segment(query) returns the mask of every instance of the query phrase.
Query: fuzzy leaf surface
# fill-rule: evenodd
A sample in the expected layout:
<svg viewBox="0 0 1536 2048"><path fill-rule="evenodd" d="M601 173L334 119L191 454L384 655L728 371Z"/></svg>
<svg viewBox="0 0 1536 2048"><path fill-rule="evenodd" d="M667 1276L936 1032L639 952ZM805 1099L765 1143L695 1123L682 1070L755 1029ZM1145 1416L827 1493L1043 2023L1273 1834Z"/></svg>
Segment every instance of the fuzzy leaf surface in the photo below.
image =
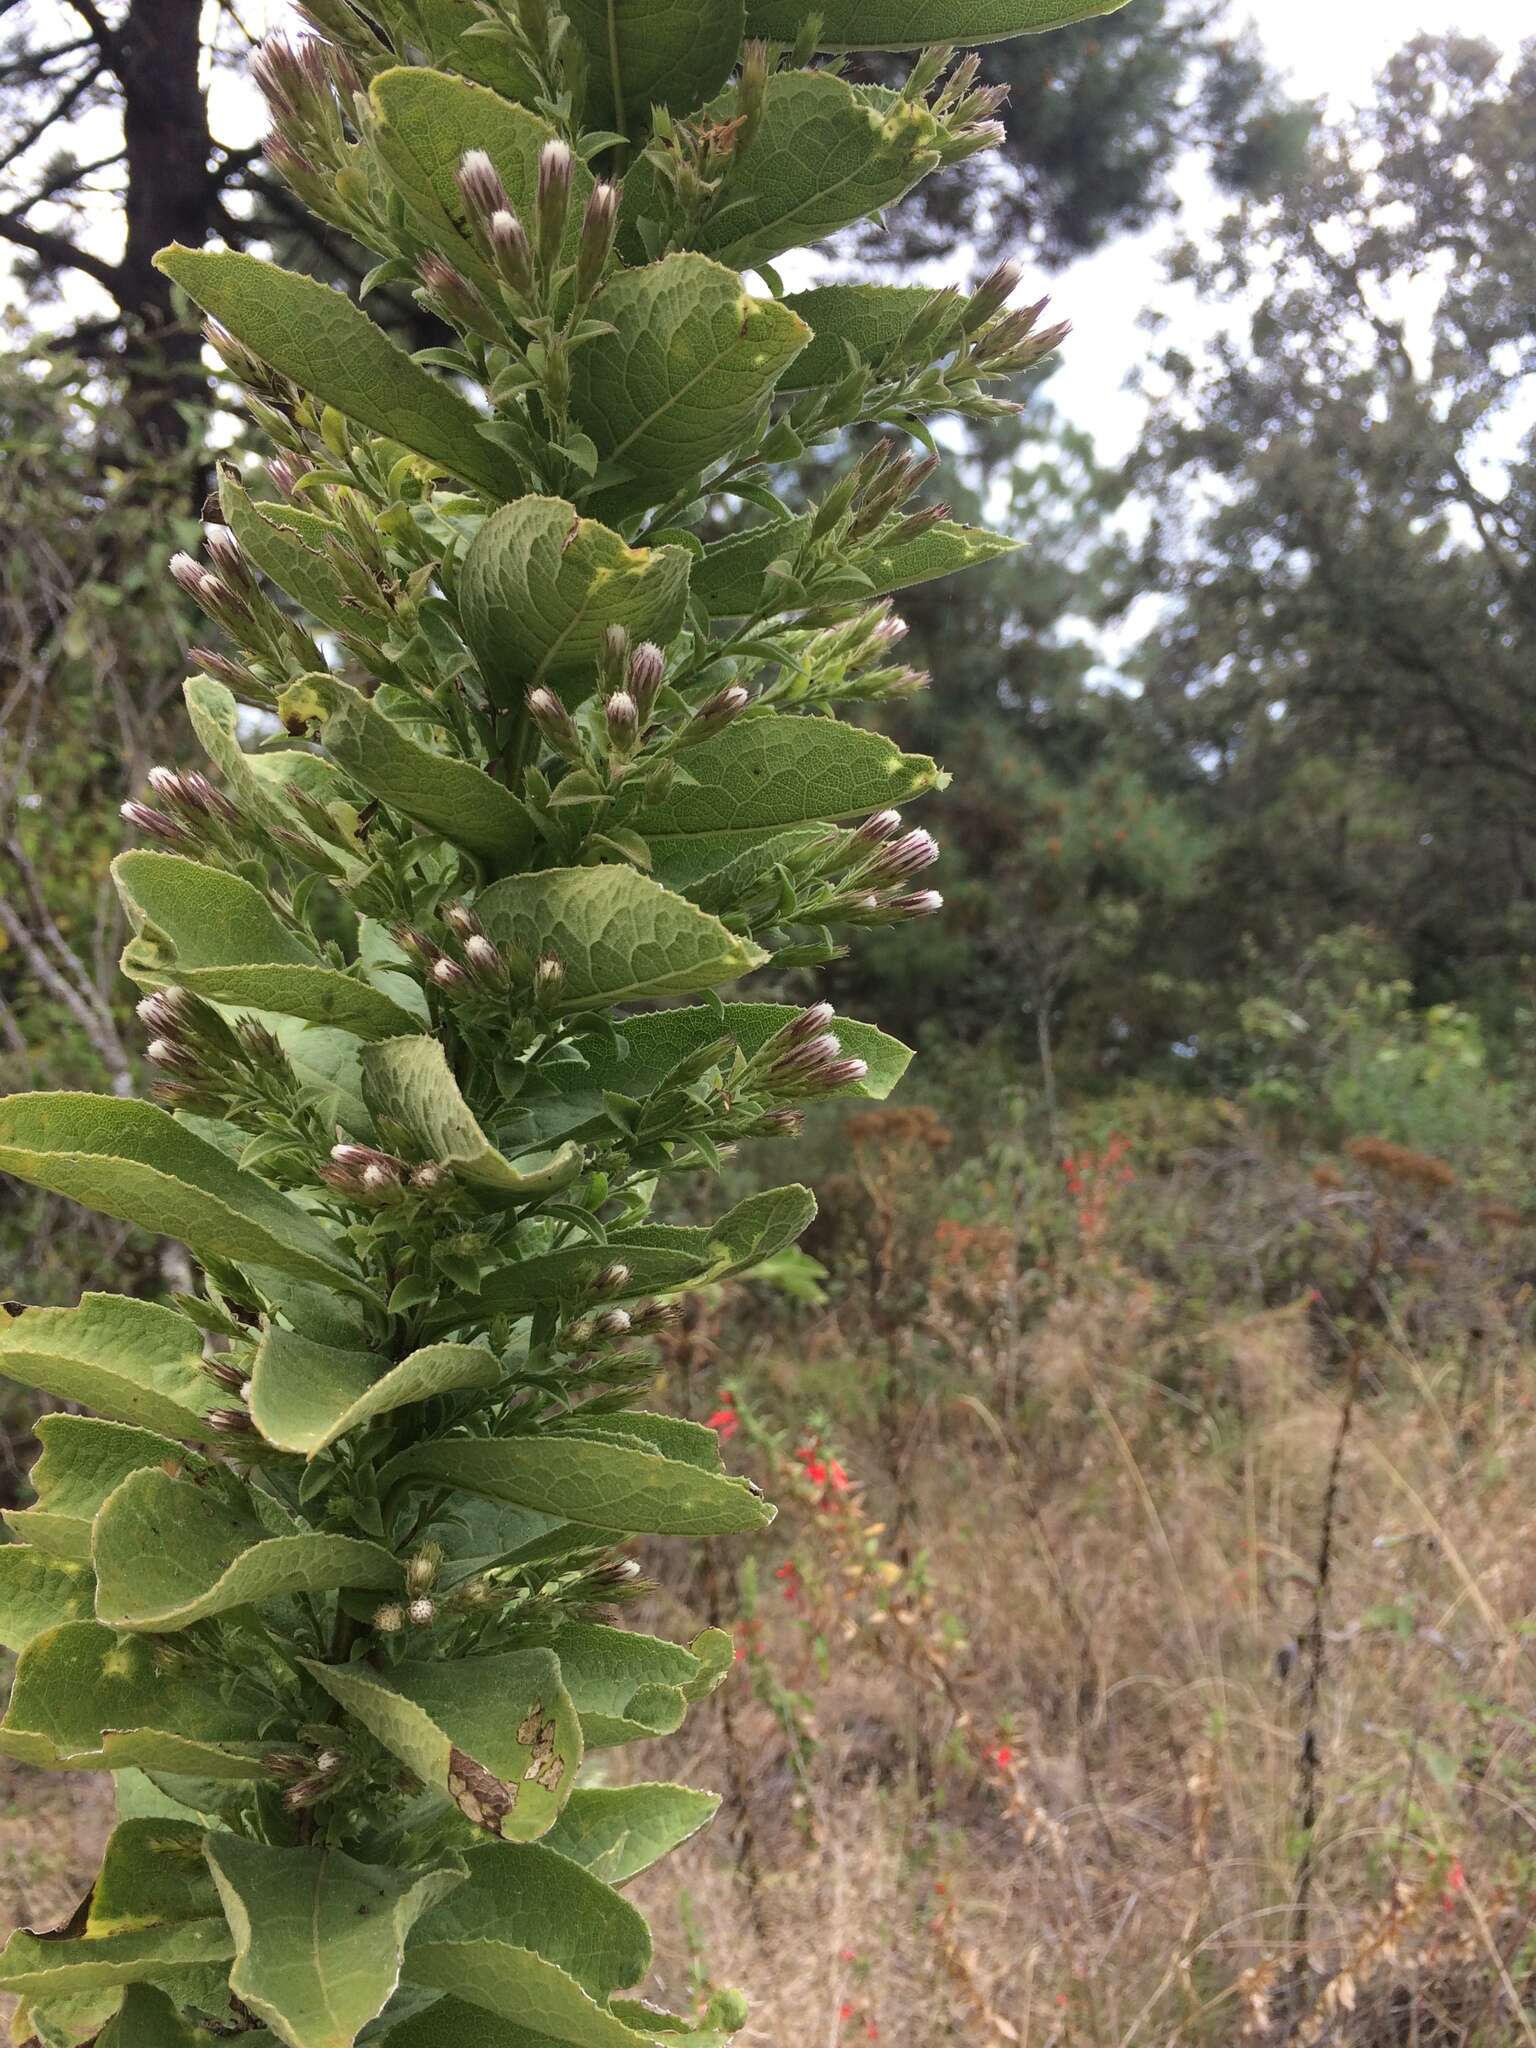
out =
<svg viewBox="0 0 1536 2048"><path fill-rule="evenodd" d="M213 1003L285 1015L336 1028L370 1040L414 1029L414 1019L368 983L324 964L278 918L264 895L244 879L177 854L140 850L118 855L112 865L113 878L135 934L123 953L123 971L145 989L174 983Z"/></svg>
<svg viewBox="0 0 1536 2048"><path fill-rule="evenodd" d="M783 303L811 328L814 338L790 367L781 383L784 390L802 390L836 383L848 372L850 357L869 364L878 360L905 332L934 295L929 287L857 283L826 285L787 296Z"/></svg>
<svg viewBox="0 0 1536 2048"><path fill-rule="evenodd" d="M365 1293L360 1277L315 1220L256 1176L243 1171L219 1149L183 1127L168 1112L148 1103L77 1093L40 1092L0 1098L0 1169L115 1217L182 1240L198 1255L252 1263Z"/></svg>
<svg viewBox="0 0 1536 2048"><path fill-rule="evenodd" d="M0 1545L0 1644L15 1654L45 1631L71 1621L90 1619L94 1612L94 1578L87 1563L54 1556L31 1544L13 1542Z"/></svg>
<svg viewBox="0 0 1536 2048"><path fill-rule="evenodd" d="M247 1407L261 1434L276 1447L313 1458L349 1432L388 1412L450 1392L497 1385L503 1372L495 1355L483 1347L439 1343L419 1349L392 1367L372 1354L319 1345L276 1324L268 1326L258 1347L247 1392Z"/></svg>
<svg viewBox="0 0 1536 2048"><path fill-rule="evenodd" d="M80 1403L115 1421L132 1424L173 1437L198 1435L201 1417L219 1398L201 1369L202 1335L186 1318L169 1309L139 1299L89 1292L75 1308L29 1308L16 1315L0 1315L0 1373L65 1401Z"/></svg>
<svg viewBox="0 0 1536 2048"><path fill-rule="evenodd" d="M419 366L346 297L313 279L280 268L243 252L194 250L173 245L157 254L155 265L265 362L328 404L499 499L513 496L520 488L517 470L480 432L480 415L445 381Z"/></svg>
<svg viewBox="0 0 1536 2048"><path fill-rule="evenodd" d="M320 721L319 738L328 755L366 792L451 843L498 867L516 867L526 859L536 840L526 809L512 793L473 763L420 743L377 709L361 692L334 678L316 673L287 688L279 702L283 720Z"/></svg>
<svg viewBox="0 0 1536 2048"><path fill-rule="evenodd" d="M692 1688L701 1680L706 1666L693 1651L663 1639L593 1623L568 1623L551 1638L566 1682L580 1715L584 1738L589 1748L611 1747L676 1731L685 1718Z"/></svg>
<svg viewBox="0 0 1536 2048"><path fill-rule="evenodd" d="M569 1010L612 1006L659 995L697 992L731 982L768 958L756 944L730 933L720 921L629 866L560 869L507 878L484 892L475 905L492 938L519 946L531 957L552 952L565 967L559 1006Z"/></svg>
<svg viewBox="0 0 1536 2048"><path fill-rule="evenodd" d="M726 81L735 63L744 31L744 0L711 0L701 7L696 0L569 0L565 10L586 53L589 85L588 125L606 125L622 132L645 124L653 104L686 114L705 104Z"/></svg>
<svg viewBox="0 0 1536 2048"><path fill-rule="evenodd" d="M461 1096L441 1043L435 1038L413 1035L368 1048L363 1059L364 1094L380 1131L400 1131L421 1158L451 1167L460 1176L506 1196L524 1198L555 1192L567 1185L581 1171L582 1153L574 1144L565 1145L548 1161L523 1173L493 1148Z"/></svg>
<svg viewBox="0 0 1536 2048"><path fill-rule="evenodd" d="M430 1442L408 1449L385 1468L385 1484L405 1477L447 1485L586 1526L643 1533L687 1535L725 1534L761 1529L773 1520L773 1511L741 1480L707 1472L633 1442L581 1435L573 1428L521 1437Z"/></svg>
<svg viewBox="0 0 1536 2048"><path fill-rule="evenodd" d="M397 1986L405 1940L415 1921L462 1882L462 1870L402 1871L362 1863L335 1849L274 1847L223 1832L208 1836L205 1853L235 1941L230 1986L289 2048L351 2048L359 2031L383 2009Z"/></svg>
<svg viewBox="0 0 1536 2048"><path fill-rule="evenodd" d="M15 1533L53 1555L78 1560L90 1559L92 1526L99 1509L122 1482L135 1471L166 1464L179 1465L186 1455L181 1446L149 1430L87 1416L47 1415L38 1419L34 1430L44 1449L29 1475L38 1501L33 1508L7 1511L7 1522Z"/></svg>
<svg viewBox="0 0 1536 2048"><path fill-rule="evenodd" d="M983 529L945 520L913 539L890 547L865 547L852 556L853 564L871 579L878 595L938 579L1009 554L1020 545L1016 540Z"/></svg>
<svg viewBox="0 0 1536 2048"><path fill-rule="evenodd" d="M566 500L532 495L503 506L486 521L466 551L458 581L462 624L493 699L504 705L520 705L524 689L537 682L589 686L606 628L624 626L634 639L669 644L682 626L688 590L690 555L682 546L632 547L600 521L582 518Z"/></svg>
<svg viewBox="0 0 1536 2048"><path fill-rule="evenodd" d="M500 283L477 238L467 230L465 205L456 178L463 155L473 149L486 151L500 176L514 212L526 223L534 219L539 153L556 132L539 114L470 79L414 65L382 71L372 82L369 95L375 114L372 142L392 181L439 250L497 304ZM570 261L593 179L579 158L574 166L562 261Z"/></svg>
<svg viewBox="0 0 1536 2048"><path fill-rule="evenodd" d="M467 1944L496 1943L531 1953L569 1973L592 1997L603 2000L643 1979L652 1964L651 1942L645 1920L604 1882L543 1843L488 1845L467 1850L468 1881L419 1923L409 1946L407 1972L423 1981L440 1981L450 1975L454 1958L444 1952Z"/></svg>
<svg viewBox="0 0 1536 2048"><path fill-rule="evenodd" d="M97 1617L112 1626L128 1630L173 1631L215 1614L293 1594L327 1592L342 1587L392 1589L400 1583L400 1566L380 1545L357 1538L314 1532L273 1537L229 1509L206 1489L147 1468L126 1479L102 1508L94 1525L93 1558L98 1580Z"/></svg>
<svg viewBox="0 0 1536 2048"><path fill-rule="evenodd" d="M652 847L655 877L687 888L735 864L749 863L754 849L762 848L765 866L773 863L773 835L786 829L856 819L886 807L906 803L945 780L927 756L904 754L881 734L830 718L765 714L744 720L687 755L688 781L679 781L661 801L630 808L622 819Z"/></svg>
<svg viewBox="0 0 1536 2048"><path fill-rule="evenodd" d="M154 1644L146 1638L122 1638L96 1622L65 1623L34 1638L18 1659L9 1705L0 1727L0 1753L44 1769L142 1769L224 1780L259 1779L266 1775L260 1718L269 1708L224 1699L216 1674L181 1665L172 1675L161 1671Z"/></svg>
<svg viewBox="0 0 1536 2048"><path fill-rule="evenodd" d="M622 1885L654 1864L709 1823L720 1806L720 1796L672 1784L644 1783L625 1786L577 1788L546 1840L547 1845L586 1868L609 1885Z"/></svg>
<svg viewBox="0 0 1536 2048"><path fill-rule="evenodd" d="M592 316L613 328L578 351L574 364L572 409L606 461L626 466L642 478L653 502L667 496L670 485L703 470L745 438L779 379L810 338L810 328L780 302L751 297L733 271L697 253L676 252L651 265L620 271L601 290L592 303Z"/></svg>

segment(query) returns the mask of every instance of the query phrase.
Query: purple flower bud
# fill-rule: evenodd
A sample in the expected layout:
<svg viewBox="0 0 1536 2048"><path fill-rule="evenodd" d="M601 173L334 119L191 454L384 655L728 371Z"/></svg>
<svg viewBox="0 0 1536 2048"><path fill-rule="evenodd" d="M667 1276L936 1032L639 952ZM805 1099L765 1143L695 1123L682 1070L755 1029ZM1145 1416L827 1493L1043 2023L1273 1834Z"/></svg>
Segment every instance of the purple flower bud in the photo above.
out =
<svg viewBox="0 0 1536 2048"><path fill-rule="evenodd" d="M501 982L505 975L504 963L496 946L483 933L473 933L464 943L465 959L472 970L481 978L489 982Z"/></svg>
<svg viewBox="0 0 1536 2048"><path fill-rule="evenodd" d="M595 1277L592 1283L593 1292L601 1295L620 1292L630 1281L630 1268L622 1262L614 1262L603 1268Z"/></svg>
<svg viewBox="0 0 1536 2048"><path fill-rule="evenodd" d="M884 883L891 883L919 873L935 863L939 857L939 847L932 835L925 830L919 829L908 833L882 850L875 865L875 878Z"/></svg>
<svg viewBox="0 0 1536 2048"><path fill-rule="evenodd" d="M922 890L895 897L885 906L902 918L934 915L942 909L944 900L941 894L934 890Z"/></svg>
<svg viewBox="0 0 1536 2048"><path fill-rule="evenodd" d="M819 1001L802 1011L785 1026L779 1035L784 1045L801 1045L825 1032L834 1019L835 1013L833 1005L826 1001Z"/></svg>
<svg viewBox="0 0 1536 2048"><path fill-rule="evenodd" d="M565 979L565 969L562 961L555 955L547 953L539 957L534 970L534 988L536 997L541 1001L553 1001L558 995Z"/></svg>
<svg viewBox="0 0 1536 2048"><path fill-rule="evenodd" d="M195 601L202 603L201 588L205 572L202 566L189 554L184 551L178 551L170 557L169 568L171 576L182 590Z"/></svg>
<svg viewBox="0 0 1536 2048"><path fill-rule="evenodd" d="M332 1147L329 1156L336 1163L343 1166L360 1168L372 1164L398 1168L400 1164L394 1157L374 1147L350 1141L341 1141Z"/></svg>
<svg viewBox="0 0 1536 2048"><path fill-rule="evenodd" d="M601 281L611 252L618 208L618 192L614 185L601 181L594 185L584 211L577 254L575 290L578 301L583 302L591 296Z"/></svg>
<svg viewBox="0 0 1536 2048"><path fill-rule="evenodd" d="M521 299L530 299L534 292L535 278L532 250L527 233L517 215L509 209L501 209L492 216L488 231L488 241L497 270L504 283Z"/></svg>
<svg viewBox="0 0 1536 2048"><path fill-rule="evenodd" d="M441 956L432 962L430 972L433 982L440 988L446 991L456 993L466 989L470 984L470 977L462 966L446 956Z"/></svg>
<svg viewBox="0 0 1536 2048"><path fill-rule="evenodd" d="M636 647L629 658L626 677L627 686L636 703L641 725L647 723L664 678L665 658L661 648L653 642L647 641Z"/></svg>
<svg viewBox="0 0 1536 2048"><path fill-rule="evenodd" d="M569 206L573 169L572 151L562 139L554 138L544 144L538 160L535 213L539 258L546 273L553 269L558 261Z"/></svg>
<svg viewBox="0 0 1536 2048"><path fill-rule="evenodd" d="M620 756L627 755L637 742L639 734L639 715L635 699L626 691L617 691L606 700L604 707L605 723L611 748Z"/></svg>
<svg viewBox="0 0 1536 2048"><path fill-rule="evenodd" d="M146 1046L145 1057L156 1066L194 1078L199 1077L202 1071L200 1062L191 1048L177 1039L157 1036Z"/></svg>
<svg viewBox="0 0 1536 2048"><path fill-rule="evenodd" d="M632 1329L632 1317L625 1309L616 1307L605 1310L594 1319L593 1328L595 1336L603 1339L616 1340L630 1333Z"/></svg>
<svg viewBox="0 0 1536 2048"><path fill-rule="evenodd" d="M409 1184L413 1189L427 1193L436 1192L449 1183L452 1177L449 1169L441 1163L429 1161L413 1167L409 1176Z"/></svg>
<svg viewBox="0 0 1536 2048"><path fill-rule="evenodd" d="M483 231L488 231L490 221L497 212L510 209L510 201L500 176L488 153L482 149L472 149L462 155L457 174L457 182L469 213Z"/></svg>
<svg viewBox="0 0 1536 2048"><path fill-rule="evenodd" d="M682 1312L677 1303L651 1301L642 1304L631 1311L631 1333L636 1335L653 1333L661 1329L673 1327L681 1322Z"/></svg>
<svg viewBox="0 0 1536 2048"><path fill-rule="evenodd" d="M844 1058L831 1063L813 1078L818 1089L829 1091L865 1079L868 1071L867 1062L858 1058Z"/></svg>
<svg viewBox="0 0 1536 2048"><path fill-rule="evenodd" d="M226 581L234 587L249 580L250 572L245 557L233 533L227 526L215 523L205 529L205 545L212 567Z"/></svg>
<svg viewBox="0 0 1536 2048"><path fill-rule="evenodd" d="M742 684L731 684L714 693L696 712L687 730L690 738L703 738L723 729L737 717L750 701L750 693Z"/></svg>
<svg viewBox="0 0 1536 2048"><path fill-rule="evenodd" d="M255 1435L255 1425L246 1410L227 1407L219 1407L208 1411L204 1419L206 1424L221 1434L236 1435Z"/></svg>
<svg viewBox="0 0 1536 2048"><path fill-rule="evenodd" d="M1021 282L1023 273L1021 264L1010 259L1000 264L983 278L967 304L963 316L963 326L967 332L974 332L1003 307Z"/></svg>
<svg viewBox="0 0 1536 2048"><path fill-rule="evenodd" d="M462 327L494 337L497 330L478 292L456 268L434 251L427 251L418 261L417 270L423 284L453 322Z"/></svg>
<svg viewBox="0 0 1536 2048"><path fill-rule="evenodd" d="M266 465L269 478L284 500L293 500L302 477L310 472L314 466L308 458L295 451L283 450L272 457Z"/></svg>
<svg viewBox="0 0 1536 2048"><path fill-rule="evenodd" d="M158 1035L171 1035L189 1029L195 1016L194 1002L180 989L163 989L152 992L136 1004L136 1015L146 1028Z"/></svg>
<svg viewBox="0 0 1536 2048"><path fill-rule="evenodd" d="M581 736L569 711L556 693L546 686L540 685L529 689L525 696L525 706L537 729L549 745L566 759L578 762L584 758Z"/></svg>
<svg viewBox="0 0 1536 2048"><path fill-rule="evenodd" d="M248 1382L248 1374L228 1359L221 1357L204 1358L200 1363L204 1374L227 1391L242 1394Z"/></svg>
<svg viewBox="0 0 1536 2048"><path fill-rule="evenodd" d="M484 936L484 927L477 915L467 904L455 901L444 905L441 911L442 919L459 938L464 939L477 935Z"/></svg>
<svg viewBox="0 0 1536 2048"><path fill-rule="evenodd" d="M853 834L854 845L879 845L891 839L901 828L902 820L900 812L894 809L885 809L866 818Z"/></svg>
<svg viewBox="0 0 1536 2048"><path fill-rule="evenodd" d="M782 1107L767 1112L759 1119L754 1127L755 1134L766 1137L798 1137L803 1133L805 1122L803 1113L791 1107Z"/></svg>
<svg viewBox="0 0 1536 2048"><path fill-rule="evenodd" d="M173 847L184 849L193 847L196 842L184 827L163 812L134 800L129 800L120 805L120 817L136 829L160 840Z"/></svg>

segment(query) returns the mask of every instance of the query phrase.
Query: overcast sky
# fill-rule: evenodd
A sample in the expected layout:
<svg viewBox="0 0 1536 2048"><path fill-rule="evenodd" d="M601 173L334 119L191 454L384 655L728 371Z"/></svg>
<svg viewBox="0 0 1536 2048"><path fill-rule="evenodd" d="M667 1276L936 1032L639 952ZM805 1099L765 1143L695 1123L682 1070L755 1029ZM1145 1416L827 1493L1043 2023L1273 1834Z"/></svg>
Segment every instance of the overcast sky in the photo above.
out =
<svg viewBox="0 0 1536 2048"><path fill-rule="evenodd" d="M1511 48L1536 30L1529 0L1251 0L1246 11L1255 23L1270 57L1298 98L1320 99L1340 109L1368 98L1374 76L1391 53L1421 31L1459 30ZM1146 351L1148 341L1135 322L1143 308L1166 299L1158 257L1170 234L1166 222L1144 236L1124 239L1059 275L1051 284L1055 311L1075 326L1049 390L1053 399L1072 419L1091 427L1106 458L1126 453L1136 434L1141 405L1124 387L1131 369ZM1192 211L1182 226L1196 226L1207 201L1198 178L1179 181Z"/></svg>
<svg viewBox="0 0 1536 2048"><path fill-rule="evenodd" d="M1173 231L1197 229L1216 204L1198 171L1191 167L1176 182L1188 210L1172 230L1166 221L1142 237L1117 240L1110 249L1069 268L1050 282L1057 317L1069 318L1075 327L1050 388L1062 410L1094 431L1106 457L1122 455L1134 440L1140 417L1139 401L1124 389L1127 377L1148 346L1136 316L1155 301L1197 329L1202 325L1198 306L1169 304L1160 275L1160 251ZM1508 48L1536 30L1529 0L1246 0L1235 0L1234 21L1250 15L1272 60L1298 96L1344 106L1368 96L1373 75L1392 50L1421 30L1481 34ZM255 139L262 131L264 110L247 80L222 75L215 83L212 111L214 132L231 146ZM244 15L252 28L290 27L296 18L287 0L252 0ZM955 282L969 282L975 265L962 249L952 265ZM935 282L947 281L944 265L924 273ZM90 286L68 292L72 301L93 296ZM116 239L105 221L104 243ZM802 281L786 263L789 282Z"/></svg>

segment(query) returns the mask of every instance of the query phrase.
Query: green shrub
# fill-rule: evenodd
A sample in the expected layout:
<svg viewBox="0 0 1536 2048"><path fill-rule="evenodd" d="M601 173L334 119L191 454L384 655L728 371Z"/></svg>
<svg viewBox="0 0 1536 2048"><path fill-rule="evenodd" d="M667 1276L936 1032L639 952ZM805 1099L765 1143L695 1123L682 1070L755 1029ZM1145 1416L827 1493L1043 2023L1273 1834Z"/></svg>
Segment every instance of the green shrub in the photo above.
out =
<svg viewBox="0 0 1536 2048"><path fill-rule="evenodd" d="M735 1994L682 2018L621 1995L648 1973L649 1932L616 1888L707 1821L715 1800L675 1785L582 1786L583 1752L670 1731L730 1668L731 1639L711 1629L685 1648L612 1625L638 1580L629 1537L753 1532L773 1513L702 1427L634 1407L669 1294L770 1260L814 1213L803 1187L776 1187L694 1226L652 1219L662 1183L715 1172L727 1140L796 1132L804 1099L887 1094L906 1049L823 1006L723 1003L716 992L755 970L819 965L843 928L898 922L939 907L915 880L936 849L892 810L942 781L934 764L835 714L910 691L887 595L1005 546L912 499L931 467L879 441L809 506L775 497L772 465L861 425L926 436L927 414L995 412L988 388L1050 348L1003 270L974 292L839 285L781 297L774 260L871 213L996 136L974 61L927 49L899 92L853 85L816 51L1009 34L1098 11L1094 0L849 0L570 5L312 0L322 37L260 54L276 167L312 209L380 255L373 279L414 278L445 342L409 357L345 297L244 254L168 249L161 266L210 317L209 339L275 446L268 497L227 467L205 566L180 555L174 574L225 634L187 686L188 712L219 778L159 770L130 816L156 844L116 863L158 1101L40 1092L0 1104L0 1168L188 1245L204 1285L165 1304L95 1295L73 1309L6 1311L3 1370L97 1414L46 1417L36 1499L0 1557L0 1622L20 1657L0 1751L46 1768L124 1771L129 1793L92 1894L63 1934L13 1938L0 1971L40 2040L164 2048L247 2034L305 2048L463 2043L614 2048L741 2025ZM758 523L706 541L716 500L759 510Z"/></svg>

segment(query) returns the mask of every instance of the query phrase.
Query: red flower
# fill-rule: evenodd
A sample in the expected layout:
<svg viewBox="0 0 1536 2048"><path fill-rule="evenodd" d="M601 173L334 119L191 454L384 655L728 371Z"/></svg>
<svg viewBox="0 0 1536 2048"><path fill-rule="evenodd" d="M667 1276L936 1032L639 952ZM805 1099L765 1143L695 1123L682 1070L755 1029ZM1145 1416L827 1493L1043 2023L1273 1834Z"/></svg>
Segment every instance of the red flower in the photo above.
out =
<svg viewBox="0 0 1536 2048"><path fill-rule="evenodd" d="M740 1416L736 1413L734 1396L728 1390L718 1396L721 1406L707 1418L706 1426L716 1431L723 1440L728 1440L738 1433L740 1426Z"/></svg>
<svg viewBox="0 0 1536 2048"><path fill-rule="evenodd" d="M845 2023L853 2018L855 2009L851 2003L845 2001L840 2008L839 2016L841 2021Z"/></svg>
<svg viewBox="0 0 1536 2048"><path fill-rule="evenodd" d="M838 1461L832 1460L827 1469L827 1482L833 1491L844 1494L849 1490L850 1482L848 1474Z"/></svg>

